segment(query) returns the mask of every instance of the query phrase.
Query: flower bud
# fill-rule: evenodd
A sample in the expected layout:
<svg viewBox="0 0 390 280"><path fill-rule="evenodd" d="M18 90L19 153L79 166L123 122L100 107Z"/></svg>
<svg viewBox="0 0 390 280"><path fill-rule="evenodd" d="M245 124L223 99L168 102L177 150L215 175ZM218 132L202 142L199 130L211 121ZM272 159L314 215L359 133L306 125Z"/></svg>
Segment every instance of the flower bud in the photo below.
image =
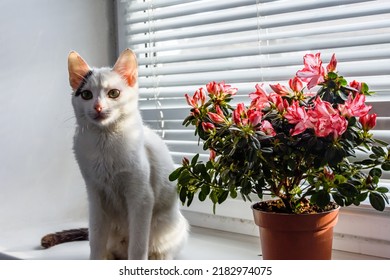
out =
<svg viewBox="0 0 390 280"><path fill-rule="evenodd" d="M280 84L275 84L277 85L270 85L270 86L274 92L281 96L284 96L289 95L289 90L284 86Z"/></svg>
<svg viewBox="0 0 390 280"><path fill-rule="evenodd" d="M355 80L351 81L353 82L350 82L349 86L355 89L359 92L361 92L362 87L362 83Z"/></svg>
<svg viewBox="0 0 390 280"><path fill-rule="evenodd" d="M324 169L324 174L326 179L330 181L333 181L335 177L333 170L328 166L325 166Z"/></svg>
<svg viewBox="0 0 390 280"><path fill-rule="evenodd" d="M221 123L225 122L225 119L221 116L218 114L212 112L208 112L208 115L211 120L215 123Z"/></svg>
<svg viewBox="0 0 390 280"><path fill-rule="evenodd" d="M190 162L188 158L187 157L183 157L182 161L182 165L184 166L188 166Z"/></svg>
<svg viewBox="0 0 390 280"><path fill-rule="evenodd" d="M359 121L362 125L363 126L363 130L367 131L375 127L376 123L377 114L366 114L365 116L361 116L359 119Z"/></svg>
<svg viewBox="0 0 390 280"><path fill-rule="evenodd" d="M211 149L210 150L210 154L209 159L210 161L214 161L216 157L216 153L215 150Z"/></svg>
<svg viewBox="0 0 390 280"><path fill-rule="evenodd" d="M207 122L202 122L202 126L203 130L207 133L211 133L215 128L214 124Z"/></svg>
<svg viewBox="0 0 390 280"><path fill-rule="evenodd" d="M331 59L327 67L327 71L330 72L334 72L336 69L337 64L337 60L335 54L333 54Z"/></svg>
<svg viewBox="0 0 390 280"><path fill-rule="evenodd" d="M291 89L295 92L301 92L303 88L303 83L298 77L294 77L294 78L289 80L289 85Z"/></svg>

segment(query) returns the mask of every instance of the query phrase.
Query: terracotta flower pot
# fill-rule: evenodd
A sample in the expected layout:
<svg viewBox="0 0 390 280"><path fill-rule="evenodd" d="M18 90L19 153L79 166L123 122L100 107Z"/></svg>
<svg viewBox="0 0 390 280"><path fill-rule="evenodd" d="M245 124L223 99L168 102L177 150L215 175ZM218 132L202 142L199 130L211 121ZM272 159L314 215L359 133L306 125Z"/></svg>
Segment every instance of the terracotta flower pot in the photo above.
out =
<svg viewBox="0 0 390 280"><path fill-rule="evenodd" d="M263 260L327 260L331 259L332 255L333 227L337 224L339 208L327 212L315 214L286 214L266 212L255 209L253 204L252 206L255 222L259 227Z"/></svg>

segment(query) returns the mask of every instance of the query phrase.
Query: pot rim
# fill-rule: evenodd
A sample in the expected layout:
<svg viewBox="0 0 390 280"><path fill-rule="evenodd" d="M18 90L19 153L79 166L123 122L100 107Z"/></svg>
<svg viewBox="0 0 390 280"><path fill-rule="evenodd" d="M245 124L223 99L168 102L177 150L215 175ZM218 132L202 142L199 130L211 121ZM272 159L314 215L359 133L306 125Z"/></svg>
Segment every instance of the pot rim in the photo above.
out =
<svg viewBox="0 0 390 280"><path fill-rule="evenodd" d="M259 201L255 203L254 202L251 206L251 209L254 211L262 212L263 214L276 215L282 215L289 216L293 215L302 216L316 215L327 214L335 211L339 211L341 207L340 205L336 204L336 208L322 212L316 213L305 213L301 214L293 213L286 213L270 212L262 210L256 209L255 210L254 206L263 201ZM262 202L268 201L272 201L270 200L265 200Z"/></svg>

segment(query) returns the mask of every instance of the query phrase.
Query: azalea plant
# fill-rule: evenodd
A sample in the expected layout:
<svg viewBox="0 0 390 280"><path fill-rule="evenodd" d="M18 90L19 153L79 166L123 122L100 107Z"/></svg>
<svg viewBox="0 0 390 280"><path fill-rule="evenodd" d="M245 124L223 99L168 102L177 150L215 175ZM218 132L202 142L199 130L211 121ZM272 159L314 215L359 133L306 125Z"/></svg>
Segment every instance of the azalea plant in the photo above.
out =
<svg viewBox="0 0 390 280"><path fill-rule="evenodd" d="M370 113L372 107L366 104L366 96L372 95L367 84L355 81L349 83L337 71L337 60L334 54L328 65L324 67L319 53L304 55L304 67L285 85L278 84L270 85L271 92L266 91L264 84L256 84L254 92L249 94L250 101L248 105L241 103L235 106L230 105L238 89L224 83L211 82L195 92L193 96L185 95L187 102L191 106L190 115L182 122L186 126L192 125L204 149L210 151L210 159L206 162L199 161L199 154L190 159L184 158L181 166L171 174L170 180L177 181L179 196L183 204L190 205L196 195L200 201L210 198L214 206L223 202L229 197L235 198L240 194L244 200L251 200L251 195L256 194L261 200L265 194L278 198L278 207L287 213L306 213L313 211L319 212L324 211L331 205L347 206L353 204L358 205L367 198L375 209L382 211L389 202L387 195L389 189L378 184L384 170L390 170L390 151L386 143L375 139L370 131L376 124L376 114ZM366 154L364 159L357 159L357 153Z"/></svg>

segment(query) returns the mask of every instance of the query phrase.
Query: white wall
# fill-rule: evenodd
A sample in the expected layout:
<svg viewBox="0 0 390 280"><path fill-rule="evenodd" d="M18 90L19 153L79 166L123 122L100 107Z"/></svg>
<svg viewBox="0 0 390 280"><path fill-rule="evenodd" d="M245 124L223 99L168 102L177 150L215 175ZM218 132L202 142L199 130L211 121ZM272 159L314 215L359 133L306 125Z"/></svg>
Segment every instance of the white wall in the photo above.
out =
<svg viewBox="0 0 390 280"><path fill-rule="evenodd" d="M37 224L45 220L53 220L66 217L77 219L86 216L86 198L84 185L72 153L72 140L75 122L71 105L67 71L67 56L70 50L77 50L93 66L111 65L116 52L114 22L114 7L113 0L27 0L23 1L1 0L0 5L0 179L0 230L6 228L23 224Z"/></svg>

